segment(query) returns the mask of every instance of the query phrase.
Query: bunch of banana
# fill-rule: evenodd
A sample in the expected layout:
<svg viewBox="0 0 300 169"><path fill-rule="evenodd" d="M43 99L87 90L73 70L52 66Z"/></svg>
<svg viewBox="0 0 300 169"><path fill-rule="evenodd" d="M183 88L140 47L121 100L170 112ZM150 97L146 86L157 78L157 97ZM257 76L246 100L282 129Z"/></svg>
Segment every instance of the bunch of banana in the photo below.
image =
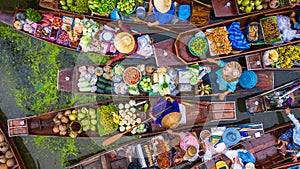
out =
<svg viewBox="0 0 300 169"><path fill-rule="evenodd" d="M299 62L300 60L300 46L296 46L288 45L289 46L279 47L278 46L277 50L279 57L280 67L283 68L289 68L293 67L295 61Z"/></svg>
<svg viewBox="0 0 300 169"><path fill-rule="evenodd" d="M205 85L202 83L199 87L198 93L199 91L200 95L200 96L209 95L212 88L211 88L209 84Z"/></svg>

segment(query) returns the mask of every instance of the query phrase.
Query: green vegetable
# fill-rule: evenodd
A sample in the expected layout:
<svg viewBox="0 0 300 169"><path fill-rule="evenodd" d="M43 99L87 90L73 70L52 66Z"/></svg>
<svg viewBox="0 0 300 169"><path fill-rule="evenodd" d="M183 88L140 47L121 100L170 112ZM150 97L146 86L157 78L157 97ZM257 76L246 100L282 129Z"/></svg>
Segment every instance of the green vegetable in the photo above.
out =
<svg viewBox="0 0 300 169"><path fill-rule="evenodd" d="M85 87L90 86L89 82L87 81L82 81L78 83L77 86L80 87Z"/></svg>
<svg viewBox="0 0 300 169"><path fill-rule="evenodd" d="M66 1L64 0L60 0L60 4L63 6L67 5L66 4Z"/></svg>
<svg viewBox="0 0 300 169"><path fill-rule="evenodd" d="M63 11L64 10L68 10L68 7L66 6L62 6Z"/></svg>
<svg viewBox="0 0 300 169"><path fill-rule="evenodd" d="M91 90L91 86L86 86L88 87L81 87L80 86L79 91L84 92L92 91Z"/></svg>
<svg viewBox="0 0 300 169"><path fill-rule="evenodd" d="M135 9L136 5L136 0L121 0L117 3L117 7L122 14L126 16L130 15L128 14L130 13Z"/></svg>
<svg viewBox="0 0 300 169"><path fill-rule="evenodd" d="M100 14L107 14L111 12L115 7L116 3L116 0L109 0L111 1L103 0L90 0L88 1L89 7L93 12Z"/></svg>
<svg viewBox="0 0 300 169"><path fill-rule="evenodd" d="M199 37L199 38L194 39L191 43L190 45L190 49L195 55L200 56L198 55L203 55L206 50L208 46L207 41L204 39Z"/></svg>
<svg viewBox="0 0 300 169"><path fill-rule="evenodd" d="M103 89L97 88L96 92L99 93L105 93L105 91Z"/></svg>
<svg viewBox="0 0 300 169"><path fill-rule="evenodd" d="M106 85L107 81L107 80L101 76L98 77L98 82L103 83L105 83Z"/></svg>
<svg viewBox="0 0 300 169"><path fill-rule="evenodd" d="M38 12L35 10L31 8L30 8L26 10L26 18L30 21L37 23L40 23L42 19L42 15Z"/></svg>
<svg viewBox="0 0 300 169"><path fill-rule="evenodd" d="M97 82L97 87L101 89L105 89L107 86L105 84Z"/></svg>

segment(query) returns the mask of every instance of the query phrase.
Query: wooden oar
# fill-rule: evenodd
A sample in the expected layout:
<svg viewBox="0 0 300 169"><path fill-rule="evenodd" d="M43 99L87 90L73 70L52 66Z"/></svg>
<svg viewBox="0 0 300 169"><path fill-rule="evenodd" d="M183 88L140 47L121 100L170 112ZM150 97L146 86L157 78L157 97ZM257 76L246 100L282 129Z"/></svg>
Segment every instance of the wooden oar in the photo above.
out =
<svg viewBox="0 0 300 169"><path fill-rule="evenodd" d="M178 32L171 30L162 26L156 25L157 26L152 26L169 32L171 32L175 34L178 34ZM147 24L149 23L145 21L135 17L129 17L131 18L136 22L141 22Z"/></svg>
<svg viewBox="0 0 300 169"><path fill-rule="evenodd" d="M125 134L131 131L135 128L146 122L150 121L153 118L149 118L144 121L127 130L122 133L117 134L105 140L102 144L103 146L107 146L111 144L119 139ZM161 115L161 114L167 110L168 110L174 106L169 106L169 107L161 111L157 114L155 115L157 116Z"/></svg>
<svg viewBox="0 0 300 169"><path fill-rule="evenodd" d="M192 0L194 1L209 8L212 9L214 8L211 6L211 5L203 3L203 2L196 0Z"/></svg>

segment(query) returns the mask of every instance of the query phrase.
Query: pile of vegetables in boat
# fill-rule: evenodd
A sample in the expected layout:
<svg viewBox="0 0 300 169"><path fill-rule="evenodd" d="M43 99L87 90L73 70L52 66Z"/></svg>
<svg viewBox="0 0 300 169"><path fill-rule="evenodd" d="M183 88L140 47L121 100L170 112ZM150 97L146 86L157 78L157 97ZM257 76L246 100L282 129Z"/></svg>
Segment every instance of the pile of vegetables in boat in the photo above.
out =
<svg viewBox="0 0 300 169"><path fill-rule="evenodd" d="M8 142L5 138L5 137L4 133L0 132L0 168L6 169L11 168L18 168L14 165L16 165L16 160L14 155L12 151L11 152L11 147L10 147Z"/></svg>
<svg viewBox="0 0 300 169"><path fill-rule="evenodd" d="M59 2L61 6L60 8L64 10L65 10L77 13L88 13L88 0L60 0Z"/></svg>
<svg viewBox="0 0 300 169"><path fill-rule="evenodd" d="M109 0L111 1L103 0L88 0L89 7L91 11L96 13L99 14L108 14L115 8L116 4L116 0Z"/></svg>
<svg viewBox="0 0 300 169"><path fill-rule="evenodd" d="M74 108L74 110L67 110L63 112L58 112L54 118L53 119L54 125L53 129L53 133L58 134L61 136L65 136L68 134L70 137L75 138L79 134L82 132L82 128L81 124L77 121L77 112Z"/></svg>
<svg viewBox="0 0 300 169"><path fill-rule="evenodd" d="M108 105L104 105L100 106L97 110L98 116L97 126L100 137L111 133L117 130L119 126L119 125L118 121L122 118L121 117L118 113L118 109L117 108L114 104L110 104Z"/></svg>
<svg viewBox="0 0 300 169"><path fill-rule="evenodd" d="M96 131L97 123L97 118L96 109L92 108L82 107L83 108L79 109L81 111L78 111L78 120L82 125L82 126L84 132L89 131Z"/></svg>

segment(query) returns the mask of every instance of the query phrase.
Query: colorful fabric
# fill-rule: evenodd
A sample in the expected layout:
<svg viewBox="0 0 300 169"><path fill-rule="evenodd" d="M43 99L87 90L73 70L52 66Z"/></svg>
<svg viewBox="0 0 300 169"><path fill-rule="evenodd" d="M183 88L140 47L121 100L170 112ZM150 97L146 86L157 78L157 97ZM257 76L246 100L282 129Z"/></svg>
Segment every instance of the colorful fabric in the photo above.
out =
<svg viewBox="0 0 300 169"><path fill-rule="evenodd" d="M179 105L177 101L178 100L175 100L172 102L168 100L169 101L167 101L160 99L159 99L156 106L152 109L152 112L154 116L164 109L169 108L167 107L173 106L173 107L165 111L160 115L159 115L155 121L155 123L160 125L161 127L162 125L162 119L167 115L173 112L180 112Z"/></svg>
<svg viewBox="0 0 300 169"><path fill-rule="evenodd" d="M172 3L171 7L169 11L165 13L162 13L158 12L153 3L153 9L154 17L155 21L158 21L160 26L161 25L168 23L173 19L175 11L175 6L173 2Z"/></svg>

